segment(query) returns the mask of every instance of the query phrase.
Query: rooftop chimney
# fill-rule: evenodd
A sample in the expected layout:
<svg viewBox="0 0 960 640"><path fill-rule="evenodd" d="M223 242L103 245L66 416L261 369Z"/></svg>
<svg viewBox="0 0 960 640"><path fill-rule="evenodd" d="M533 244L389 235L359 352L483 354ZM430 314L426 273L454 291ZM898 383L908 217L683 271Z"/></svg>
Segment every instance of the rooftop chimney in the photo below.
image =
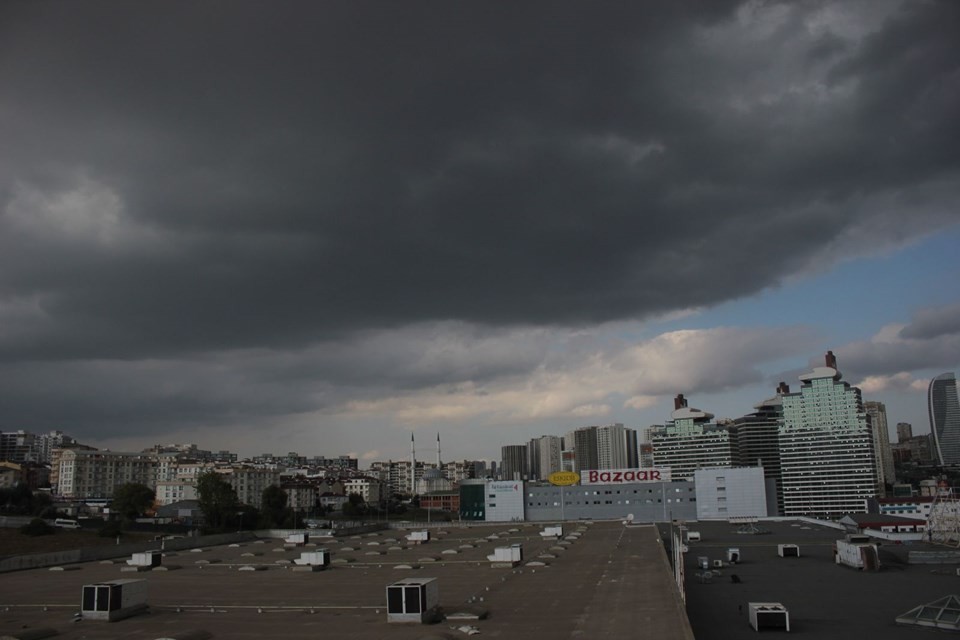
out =
<svg viewBox="0 0 960 640"><path fill-rule="evenodd" d="M836 358L831 350L826 353L825 360L826 366L832 368L837 369L837 364Z"/></svg>
<svg viewBox="0 0 960 640"><path fill-rule="evenodd" d="M790 393L790 389L788 384L781 380L777 388L777 393L781 395Z"/></svg>
<svg viewBox="0 0 960 640"><path fill-rule="evenodd" d="M678 394L675 398L674 404L675 406L675 410L680 410L678 409L684 408L688 406L687 401L682 394Z"/></svg>

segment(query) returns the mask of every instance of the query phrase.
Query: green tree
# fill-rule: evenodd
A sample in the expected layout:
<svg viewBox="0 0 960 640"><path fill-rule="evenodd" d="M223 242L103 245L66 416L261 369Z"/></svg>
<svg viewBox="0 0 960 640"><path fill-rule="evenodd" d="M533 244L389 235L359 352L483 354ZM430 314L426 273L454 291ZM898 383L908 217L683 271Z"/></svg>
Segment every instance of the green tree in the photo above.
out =
<svg viewBox="0 0 960 640"><path fill-rule="evenodd" d="M141 515L153 505L155 498L155 492L146 485L139 483L127 483L115 488L111 505L111 513L117 514L126 521L132 521Z"/></svg>
<svg viewBox="0 0 960 640"><path fill-rule="evenodd" d="M197 488L199 507L204 515L207 529L211 531L224 531L239 518L238 514L242 509L236 493L230 484L214 471L209 471L199 475L197 481Z"/></svg>
<svg viewBox="0 0 960 640"><path fill-rule="evenodd" d="M287 493L278 485L271 485L264 490L262 494L262 505L261 510L263 522L267 528L280 527L288 520L291 514L291 510L287 507L288 497Z"/></svg>
<svg viewBox="0 0 960 640"><path fill-rule="evenodd" d="M26 484L20 483L10 488L0 489L0 506L5 514L26 515L30 515L33 511L33 494Z"/></svg>
<svg viewBox="0 0 960 640"><path fill-rule="evenodd" d="M366 513L366 505L363 497L356 493L350 493L347 501L343 505L343 515L347 517L363 517Z"/></svg>
<svg viewBox="0 0 960 640"><path fill-rule="evenodd" d="M27 524L20 527L20 533L31 536L37 536L54 534L56 532L55 528L46 523L43 519L38 518L34 518Z"/></svg>
<svg viewBox="0 0 960 640"><path fill-rule="evenodd" d="M41 517L55 517L56 510L53 506L53 500L49 493L43 492L34 492L32 496L32 514Z"/></svg>

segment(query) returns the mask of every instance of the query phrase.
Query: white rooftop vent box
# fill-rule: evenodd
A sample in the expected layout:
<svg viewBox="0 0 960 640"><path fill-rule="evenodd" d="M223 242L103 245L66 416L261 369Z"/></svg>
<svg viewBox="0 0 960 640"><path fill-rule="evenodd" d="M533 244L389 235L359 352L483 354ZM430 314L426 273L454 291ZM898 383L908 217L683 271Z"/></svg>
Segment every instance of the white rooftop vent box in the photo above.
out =
<svg viewBox="0 0 960 640"><path fill-rule="evenodd" d="M320 549L316 551L306 552L301 552L301 556L293 561L295 564L303 566L326 567L330 565L330 554L328 550L324 549Z"/></svg>
<svg viewBox="0 0 960 640"><path fill-rule="evenodd" d="M413 578L402 580L386 586L388 623L429 623L435 621L439 604L439 586L436 578Z"/></svg>
<svg viewBox="0 0 960 640"><path fill-rule="evenodd" d="M422 531L414 531L408 534L406 537L407 540L415 544L422 544L428 542L430 539L430 534L429 530L424 530Z"/></svg>
<svg viewBox="0 0 960 640"><path fill-rule="evenodd" d="M540 536L544 538L558 538L563 536L563 530L562 526L558 525L556 526L551 526L545 527L543 531L540 532Z"/></svg>
<svg viewBox="0 0 960 640"><path fill-rule="evenodd" d="M732 564L736 564L740 562L741 556L739 548L727 548L727 562Z"/></svg>
<svg viewBox="0 0 960 640"><path fill-rule="evenodd" d="M772 629L781 629L790 632L789 612L781 603L748 603L750 625L758 632L763 630Z"/></svg>
<svg viewBox="0 0 960 640"><path fill-rule="evenodd" d="M778 544L778 555L781 557L800 557L800 553L799 546L795 544Z"/></svg>
<svg viewBox="0 0 960 640"><path fill-rule="evenodd" d="M82 589L81 615L83 620L92 620L115 621L135 615L147 609L147 580L120 580L84 585Z"/></svg>
<svg viewBox="0 0 960 640"><path fill-rule="evenodd" d="M701 541L701 535L699 531L685 531L687 542L697 542Z"/></svg>
<svg viewBox="0 0 960 640"><path fill-rule="evenodd" d="M498 547L494 549L494 553L487 556L488 560L495 564L505 563L506 564L514 565L522 561L522 546L518 544L514 544L509 547Z"/></svg>
<svg viewBox="0 0 960 640"><path fill-rule="evenodd" d="M133 553L130 559L125 562L130 566L147 567L157 567L161 565L162 555L160 551L145 551L147 552Z"/></svg>
<svg viewBox="0 0 960 640"><path fill-rule="evenodd" d="M880 569L878 550L877 546L874 544L855 542L848 542L844 540L838 540L836 543L836 550L835 562L839 564L862 570L873 571Z"/></svg>
<svg viewBox="0 0 960 640"><path fill-rule="evenodd" d="M309 542L309 535L306 533L295 533L287 536L284 541L286 544L290 544L299 546L303 546Z"/></svg>

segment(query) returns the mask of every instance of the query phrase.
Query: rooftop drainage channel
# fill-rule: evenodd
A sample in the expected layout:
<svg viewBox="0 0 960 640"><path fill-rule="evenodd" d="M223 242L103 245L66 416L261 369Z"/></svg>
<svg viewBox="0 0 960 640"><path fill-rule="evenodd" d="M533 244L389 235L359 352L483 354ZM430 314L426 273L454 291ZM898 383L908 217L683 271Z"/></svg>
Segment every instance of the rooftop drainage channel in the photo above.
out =
<svg viewBox="0 0 960 640"><path fill-rule="evenodd" d="M188 612L193 613L197 612L226 613L233 611L255 611L259 613L294 612L304 612L313 613L317 611L338 610L374 610L383 609L385 605L271 605L267 606L259 605L174 605L166 604L161 606L151 605L152 610L172 611L177 613Z"/></svg>

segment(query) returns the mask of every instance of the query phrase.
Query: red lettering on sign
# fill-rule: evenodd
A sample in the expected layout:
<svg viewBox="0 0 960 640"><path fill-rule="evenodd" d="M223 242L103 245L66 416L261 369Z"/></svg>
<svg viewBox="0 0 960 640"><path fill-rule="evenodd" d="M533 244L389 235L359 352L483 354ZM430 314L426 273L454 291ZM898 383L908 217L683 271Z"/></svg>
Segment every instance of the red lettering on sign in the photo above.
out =
<svg viewBox="0 0 960 640"><path fill-rule="evenodd" d="M610 482L611 480L611 474L608 472L604 472L600 473L600 481L603 482Z"/></svg>
<svg viewBox="0 0 960 640"><path fill-rule="evenodd" d="M659 470L654 470L650 472L650 479L653 480L659 480L661 479L661 475Z"/></svg>
<svg viewBox="0 0 960 640"><path fill-rule="evenodd" d="M637 478L635 472L631 471L627 471L624 475L624 481L629 482L633 481Z"/></svg>
<svg viewBox="0 0 960 640"><path fill-rule="evenodd" d="M590 470L588 473L588 478L589 482L594 483L598 482L598 472L594 470Z"/></svg>

